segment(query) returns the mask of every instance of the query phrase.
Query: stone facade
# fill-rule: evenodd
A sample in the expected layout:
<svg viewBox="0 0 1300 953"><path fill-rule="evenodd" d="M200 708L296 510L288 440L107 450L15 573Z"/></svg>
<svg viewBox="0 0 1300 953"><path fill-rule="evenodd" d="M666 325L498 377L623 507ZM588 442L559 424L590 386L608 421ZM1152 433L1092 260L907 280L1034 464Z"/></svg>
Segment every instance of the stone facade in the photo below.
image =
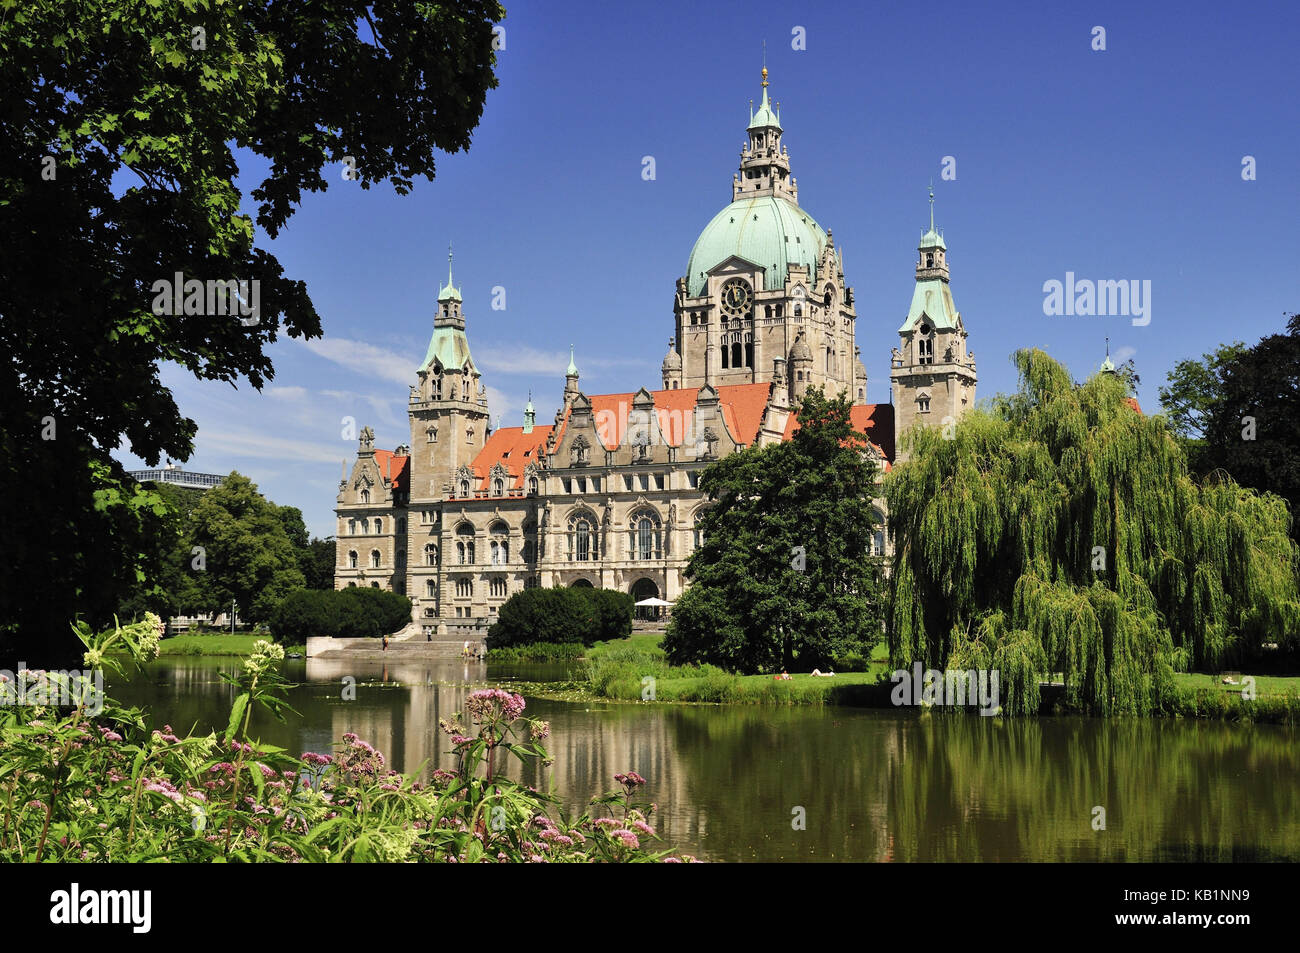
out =
<svg viewBox="0 0 1300 953"><path fill-rule="evenodd" d="M674 601L683 591L685 562L699 542L697 524L705 499L698 489L699 473L713 461L744 447L787 440L797 427L796 408L809 386L850 396L853 419L884 473L894 464L896 430L961 414L975 399L975 363L965 348L966 333L949 292L946 247L933 226L922 238L915 296L891 367L894 404L866 404L867 375L856 344L856 308L833 237L801 208L778 115L769 104L765 69L762 104L752 114L730 202L700 234L674 292L675 333L662 365L662 390L586 395L571 354L560 405L551 424L539 425L530 399L522 427L490 429L484 384L471 356L461 295L451 279L440 290L430 346L409 395L410 443L393 451L375 450L370 428L362 430L357 458L337 493L337 586L375 586L407 594L413 600L413 634L456 632L489 623L509 596L528 586L591 585ZM874 545L883 555L888 535L881 532Z"/></svg>

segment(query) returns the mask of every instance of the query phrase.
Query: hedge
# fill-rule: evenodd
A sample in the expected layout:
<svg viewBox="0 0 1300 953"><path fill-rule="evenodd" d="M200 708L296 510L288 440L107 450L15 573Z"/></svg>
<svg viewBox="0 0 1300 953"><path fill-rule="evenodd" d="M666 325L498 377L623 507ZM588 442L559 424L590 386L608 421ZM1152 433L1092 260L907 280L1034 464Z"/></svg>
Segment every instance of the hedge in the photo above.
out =
<svg viewBox="0 0 1300 953"><path fill-rule="evenodd" d="M301 643L312 636L347 637L380 637L395 632L411 622L412 603L406 596L375 588L350 587L340 590L295 590L283 599L272 613L269 626L278 642Z"/></svg>
<svg viewBox="0 0 1300 953"><path fill-rule="evenodd" d="M579 643L589 646L595 642L628 637L631 633L634 602L629 594L609 589L555 587L525 589L515 594L502 605L487 637L489 649L544 642L560 644Z"/></svg>

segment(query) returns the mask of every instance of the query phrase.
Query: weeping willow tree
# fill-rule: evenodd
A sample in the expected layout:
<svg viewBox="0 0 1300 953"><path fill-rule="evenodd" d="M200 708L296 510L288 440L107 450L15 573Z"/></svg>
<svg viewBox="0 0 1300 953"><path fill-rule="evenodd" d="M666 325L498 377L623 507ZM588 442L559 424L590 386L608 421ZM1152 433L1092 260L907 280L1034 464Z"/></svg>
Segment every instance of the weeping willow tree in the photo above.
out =
<svg viewBox="0 0 1300 953"><path fill-rule="evenodd" d="M937 669L985 668L1000 671L1004 711L1023 714L1038 709L1040 680L1053 673L1063 675L1068 703L1091 713L1149 713L1172 688L1173 671L1213 668L1256 658L1267 641L1294 652L1300 639L1297 549L1289 537L1290 514L1283 499L1241 488L1223 476L1195 483L1163 419L1138 413L1121 378L1103 372L1076 386L1062 366L1037 349L1015 353L1021 387L946 429L915 428L904 438L912 457L885 481L894 545L887 624L891 660L900 668L918 661Z"/></svg>

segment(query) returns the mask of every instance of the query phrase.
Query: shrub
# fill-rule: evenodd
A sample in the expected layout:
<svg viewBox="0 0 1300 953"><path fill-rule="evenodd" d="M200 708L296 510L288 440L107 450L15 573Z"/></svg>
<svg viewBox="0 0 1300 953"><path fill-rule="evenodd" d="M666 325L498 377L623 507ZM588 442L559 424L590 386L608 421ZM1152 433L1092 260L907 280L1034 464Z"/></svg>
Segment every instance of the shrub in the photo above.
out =
<svg viewBox="0 0 1300 953"><path fill-rule="evenodd" d="M489 649L495 649L540 642L561 644L578 643L589 646L598 641L628 637L631 632L633 601L630 595L612 590L556 587L526 589L515 594L502 605L488 635Z"/></svg>
<svg viewBox="0 0 1300 953"><path fill-rule="evenodd" d="M389 591L371 588L350 587L342 590L296 590L284 598L272 613L271 628L276 641L302 643L309 637L378 637L397 631L411 621L411 602L407 597Z"/></svg>

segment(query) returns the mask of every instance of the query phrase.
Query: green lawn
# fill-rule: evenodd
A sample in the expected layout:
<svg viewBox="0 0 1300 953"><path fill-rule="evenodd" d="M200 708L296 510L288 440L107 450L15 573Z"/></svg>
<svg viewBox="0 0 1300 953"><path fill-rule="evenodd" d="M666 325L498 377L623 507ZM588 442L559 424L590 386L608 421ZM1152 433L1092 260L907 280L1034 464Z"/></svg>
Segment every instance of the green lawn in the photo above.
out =
<svg viewBox="0 0 1300 953"><path fill-rule="evenodd" d="M164 639L160 645L160 655L165 656L179 655L234 656L244 657L251 654L255 643L260 640L268 640L268 636L264 634L250 634L190 635L186 634ZM286 646L286 652L296 651L302 652L303 646Z"/></svg>
<svg viewBox="0 0 1300 953"><path fill-rule="evenodd" d="M1300 677L1254 676L1257 696L1300 696ZM1241 684L1233 685L1223 684L1220 676L1196 673L1175 673L1175 680L1179 687L1193 689L1217 689L1227 694L1239 695L1242 688Z"/></svg>

